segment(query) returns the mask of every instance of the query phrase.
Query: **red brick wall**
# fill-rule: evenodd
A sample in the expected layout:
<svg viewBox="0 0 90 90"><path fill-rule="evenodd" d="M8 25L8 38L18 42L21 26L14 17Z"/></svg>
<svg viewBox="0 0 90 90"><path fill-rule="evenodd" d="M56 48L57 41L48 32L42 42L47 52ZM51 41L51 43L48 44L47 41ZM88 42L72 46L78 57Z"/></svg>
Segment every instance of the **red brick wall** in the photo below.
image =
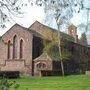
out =
<svg viewBox="0 0 90 90"><path fill-rule="evenodd" d="M22 27L16 24L17 25L15 25L7 32L2 36L2 42L0 44L0 63L2 60L4 65L0 65L1 66L1 70L8 70L6 71L11 70L15 71L14 70L16 71L19 70L20 72L23 71L25 75L26 74L32 74L31 70L32 72L32 41L33 37L31 33L29 31L25 30L26 29ZM16 61L14 58L13 60L13 38L16 34L17 38L17 46L18 44L17 49L17 57ZM20 59L20 42L21 38L23 41L23 60L25 60L23 63ZM10 60L11 60L13 61L8 61L7 56L7 43L10 39L11 44L10 47ZM6 59L6 63L5 61Z"/></svg>

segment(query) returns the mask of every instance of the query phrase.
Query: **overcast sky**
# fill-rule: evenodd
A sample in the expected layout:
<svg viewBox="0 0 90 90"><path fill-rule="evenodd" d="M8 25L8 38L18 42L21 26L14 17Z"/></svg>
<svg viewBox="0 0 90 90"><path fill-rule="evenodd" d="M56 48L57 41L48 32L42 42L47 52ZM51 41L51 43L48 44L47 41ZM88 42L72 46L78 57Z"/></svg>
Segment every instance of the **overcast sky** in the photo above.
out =
<svg viewBox="0 0 90 90"><path fill-rule="evenodd" d="M23 26L28 28L31 24L37 20L43 23L43 21L45 17L44 11L42 7L32 6L31 8L30 4L28 7L24 8L23 9L24 13L25 13L23 17L21 18L14 17L12 16L13 17L15 22L8 23L8 25L6 29L0 30L0 35L2 35L11 27L16 23L17 23ZM71 21L71 22L77 26L77 25L81 23L86 22L86 17L87 19L86 14L85 16L83 12L82 12L78 14L75 14ZM86 7L89 7L90 5L90 0L86 0L85 5L86 3ZM89 36L90 36L89 33L90 35L90 32L87 33L88 36L86 37L90 38ZM79 31L78 34L81 34L82 31ZM54 26L54 25L52 27L56 28ZM22 0L24 1L26 0Z"/></svg>
<svg viewBox="0 0 90 90"><path fill-rule="evenodd" d="M13 17L13 15L11 15L12 16L13 20L12 20L9 23L7 23L7 25L6 25L7 28L4 29L3 30L0 30L0 36L3 35L6 31L8 31L10 27L11 28L14 24L17 23L23 26L28 28L33 22L35 22L37 19L38 21L42 22L43 20L45 15L44 15L44 11L42 7L34 6L31 7L29 4L27 7L22 7L22 9L23 11L22 12L24 12L24 14L18 17ZM22 0L25 1L25 0ZM27 1L27 0L26 1ZM7 12L6 13L7 13Z"/></svg>

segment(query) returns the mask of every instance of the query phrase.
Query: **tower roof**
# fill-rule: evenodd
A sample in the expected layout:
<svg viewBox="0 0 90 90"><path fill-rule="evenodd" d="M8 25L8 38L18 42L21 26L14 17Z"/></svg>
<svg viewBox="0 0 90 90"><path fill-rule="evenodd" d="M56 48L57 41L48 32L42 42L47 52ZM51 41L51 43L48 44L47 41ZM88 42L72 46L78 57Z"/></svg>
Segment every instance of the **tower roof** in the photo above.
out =
<svg viewBox="0 0 90 90"><path fill-rule="evenodd" d="M72 25L69 25L68 29L73 28L77 29L77 28L74 24L70 24Z"/></svg>

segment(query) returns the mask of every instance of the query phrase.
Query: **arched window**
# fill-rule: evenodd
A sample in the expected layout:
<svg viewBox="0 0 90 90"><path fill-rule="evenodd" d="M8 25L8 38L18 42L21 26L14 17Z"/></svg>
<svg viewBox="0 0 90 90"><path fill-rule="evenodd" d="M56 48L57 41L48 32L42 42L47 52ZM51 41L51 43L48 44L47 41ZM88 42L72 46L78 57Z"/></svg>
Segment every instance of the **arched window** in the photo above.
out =
<svg viewBox="0 0 90 90"><path fill-rule="evenodd" d="M37 69L45 69L46 68L46 64L42 63L40 63L36 65Z"/></svg>
<svg viewBox="0 0 90 90"><path fill-rule="evenodd" d="M13 39L13 59L16 59L17 57L17 36L15 35Z"/></svg>
<svg viewBox="0 0 90 90"><path fill-rule="evenodd" d="M10 40L8 41L7 50L7 58L10 59Z"/></svg>
<svg viewBox="0 0 90 90"><path fill-rule="evenodd" d="M23 40L21 38L20 43L20 59L24 58L23 57Z"/></svg>

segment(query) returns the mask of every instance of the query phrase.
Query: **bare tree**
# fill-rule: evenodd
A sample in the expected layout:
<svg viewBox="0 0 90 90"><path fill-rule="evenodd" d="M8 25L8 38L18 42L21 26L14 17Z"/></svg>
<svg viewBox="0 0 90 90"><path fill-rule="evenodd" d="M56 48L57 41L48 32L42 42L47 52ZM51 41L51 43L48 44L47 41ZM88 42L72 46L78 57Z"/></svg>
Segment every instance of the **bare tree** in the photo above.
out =
<svg viewBox="0 0 90 90"><path fill-rule="evenodd" d="M46 19L45 18L46 24L49 20L50 22L48 23L51 23L52 22L53 24L52 19L56 19L54 18L57 17L59 14L60 16L60 17L63 21L62 27L64 24L68 24L70 21L70 19L74 16L72 15L76 13L80 13L80 12L83 8L84 7L83 4L84 0L36 0L36 4L39 6L43 6L45 11ZM58 15L57 13L58 10Z"/></svg>
<svg viewBox="0 0 90 90"><path fill-rule="evenodd" d="M83 1L85 0L36 0L36 4L40 6L44 6L44 9L46 14L46 20L48 23L48 18L47 20L48 16L49 18L53 16L53 17L56 21L58 29L57 31L58 33L58 42L59 56L60 58L59 59L61 62L62 75L64 76L64 67L62 57L61 45L60 47L61 43L60 29L61 25L62 25L66 23L67 25L68 23L69 22L71 17L72 17L75 12L79 13L80 11L83 7Z"/></svg>
<svg viewBox="0 0 90 90"><path fill-rule="evenodd" d="M1 28L5 28L6 27L6 23L11 21L12 19L14 21L13 17L21 17L21 16L24 12L22 10L23 4L25 7L26 4L21 1L23 0L0 0L0 26Z"/></svg>

